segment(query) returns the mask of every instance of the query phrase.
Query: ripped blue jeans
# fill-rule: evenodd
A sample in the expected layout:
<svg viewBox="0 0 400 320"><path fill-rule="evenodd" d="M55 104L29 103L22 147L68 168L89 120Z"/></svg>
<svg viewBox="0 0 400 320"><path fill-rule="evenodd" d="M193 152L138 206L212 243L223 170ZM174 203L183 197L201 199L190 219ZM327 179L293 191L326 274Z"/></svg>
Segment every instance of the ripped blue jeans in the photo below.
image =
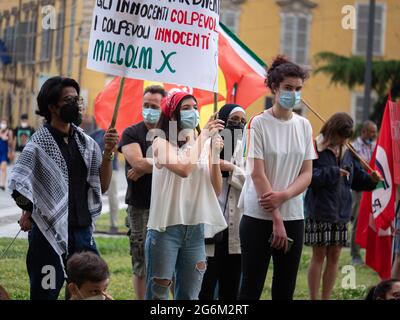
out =
<svg viewBox="0 0 400 320"><path fill-rule="evenodd" d="M174 300L197 300L201 287L203 278L206 268L206 259L204 239L204 224L196 225L176 225L167 227L164 233L154 230L148 230L145 245L145 255L147 275L146 276L146 300L168 300L171 285L174 285Z"/></svg>

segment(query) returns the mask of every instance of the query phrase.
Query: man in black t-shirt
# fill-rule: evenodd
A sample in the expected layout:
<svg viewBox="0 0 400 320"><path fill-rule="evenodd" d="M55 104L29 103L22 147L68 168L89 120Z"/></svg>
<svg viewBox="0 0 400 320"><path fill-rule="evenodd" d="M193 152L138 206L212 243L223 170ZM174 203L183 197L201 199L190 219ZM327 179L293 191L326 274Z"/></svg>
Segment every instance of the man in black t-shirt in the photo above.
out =
<svg viewBox="0 0 400 320"><path fill-rule="evenodd" d="M146 237L151 195L152 172L153 164L152 159L145 157L152 142L146 140L148 131L155 128L161 113L161 99L167 95L162 86L150 86L145 89L143 97L142 108L143 121L124 130L118 149L118 151L123 153L126 163L125 167L128 186L125 200L127 205L128 221L131 250L133 273L133 284L137 299L143 300L145 292L145 274L144 245Z"/></svg>
<svg viewBox="0 0 400 320"><path fill-rule="evenodd" d="M65 266L68 260L74 253L84 251L98 252L93 235L93 224L102 211L101 194L106 192L109 186L112 174L112 162L119 138L115 128L110 128L104 136L105 145L103 155L96 142L74 124L79 118L80 85L73 79L56 76L49 79L43 84L37 97L38 109L36 113L45 119L45 123L31 138L24 148L11 173L8 186L16 203L23 211L18 223L22 231L29 231L26 264L29 277L31 300L57 300L65 280Z"/></svg>
<svg viewBox="0 0 400 320"><path fill-rule="evenodd" d="M17 161L20 154L27 143L35 131L35 129L29 125L28 119L28 115L26 114L22 114L20 118L20 124L14 131L14 136L13 147L16 153L15 163Z"/></svg>

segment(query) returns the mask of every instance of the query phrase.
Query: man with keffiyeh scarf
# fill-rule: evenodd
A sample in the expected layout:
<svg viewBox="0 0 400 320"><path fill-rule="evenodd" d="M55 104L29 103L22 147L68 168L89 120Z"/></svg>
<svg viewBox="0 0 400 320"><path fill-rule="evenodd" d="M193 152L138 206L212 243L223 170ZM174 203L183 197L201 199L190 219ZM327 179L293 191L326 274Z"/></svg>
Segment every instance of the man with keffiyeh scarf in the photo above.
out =
<svg viewBox="0 0 400 320"><path fill-rule="evenodd" d="M52 77L44 83L37 97L38 109L37 114L45 118L45 123L32 137L21 154L12 172L9 182L9 189L18 206L23 210L19 223L23 231L29 231L29 246L27 256L27 267L30 279L30 299L35 300L56 300L65 280L65 263L74 252L87 251L98 253L92 234L95 220L101 212L101 194L107 191L112 176L112 162L118 138L116 129L109 129L104 136L105 149L102 155L98 144L76 125L81 118L80 93L80 86L75 80L61 77Z"/></svg>

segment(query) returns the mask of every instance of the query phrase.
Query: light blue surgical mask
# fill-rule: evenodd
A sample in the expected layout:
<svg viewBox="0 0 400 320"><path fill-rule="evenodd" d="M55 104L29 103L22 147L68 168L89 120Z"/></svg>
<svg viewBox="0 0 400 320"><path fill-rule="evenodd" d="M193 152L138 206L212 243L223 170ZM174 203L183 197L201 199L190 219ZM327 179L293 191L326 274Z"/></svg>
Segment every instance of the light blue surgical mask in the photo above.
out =
<svg viewBox="0 0 400 320"><path fill-rule="evenodd" d="M142 111L142 115L144 119L144 122L152 124L156 124L158 121L160 117L161 111L158 109L147 108L143 108Z"/></svg>
<svg viewBox="0 0 400 320"><path fill-rule="evenodd" d="M292 91L280 90L279 95L279 105L284 108L287 109L292 109L301 102L301 91Z"/></svg>
<svg viewBox="0 0 400 320"><path fill-rule="evenodd" d="M181 120L180 124L183 129L193 129L197 127L199 123L199 119L200 119L199 113L197 110L193 109L194 110L184 110L180 111L180 114Z"/></svg>

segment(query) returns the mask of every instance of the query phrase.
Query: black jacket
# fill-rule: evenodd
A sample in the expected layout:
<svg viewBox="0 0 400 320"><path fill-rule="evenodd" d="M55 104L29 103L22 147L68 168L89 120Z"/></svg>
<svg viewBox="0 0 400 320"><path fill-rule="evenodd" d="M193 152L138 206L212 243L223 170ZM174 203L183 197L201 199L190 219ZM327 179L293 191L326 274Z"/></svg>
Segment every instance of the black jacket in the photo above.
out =
<svg viewBox="0 0 400 320"><path fill-rule="evenodd" d="M317 151L318 155L318 159L313 160L313 172L312 181L307 191L305 198L305 216L322 222L339 223L345 223L350 222L352 201L351 189L358 191L370 191L375 189L377 183L373 182L369 175L362 167L358 159L347 149L342 158L338 161L332 150L326 149L321 152ZM348 178L340 176L340 168L347 170L351 173Z"/></svg>

